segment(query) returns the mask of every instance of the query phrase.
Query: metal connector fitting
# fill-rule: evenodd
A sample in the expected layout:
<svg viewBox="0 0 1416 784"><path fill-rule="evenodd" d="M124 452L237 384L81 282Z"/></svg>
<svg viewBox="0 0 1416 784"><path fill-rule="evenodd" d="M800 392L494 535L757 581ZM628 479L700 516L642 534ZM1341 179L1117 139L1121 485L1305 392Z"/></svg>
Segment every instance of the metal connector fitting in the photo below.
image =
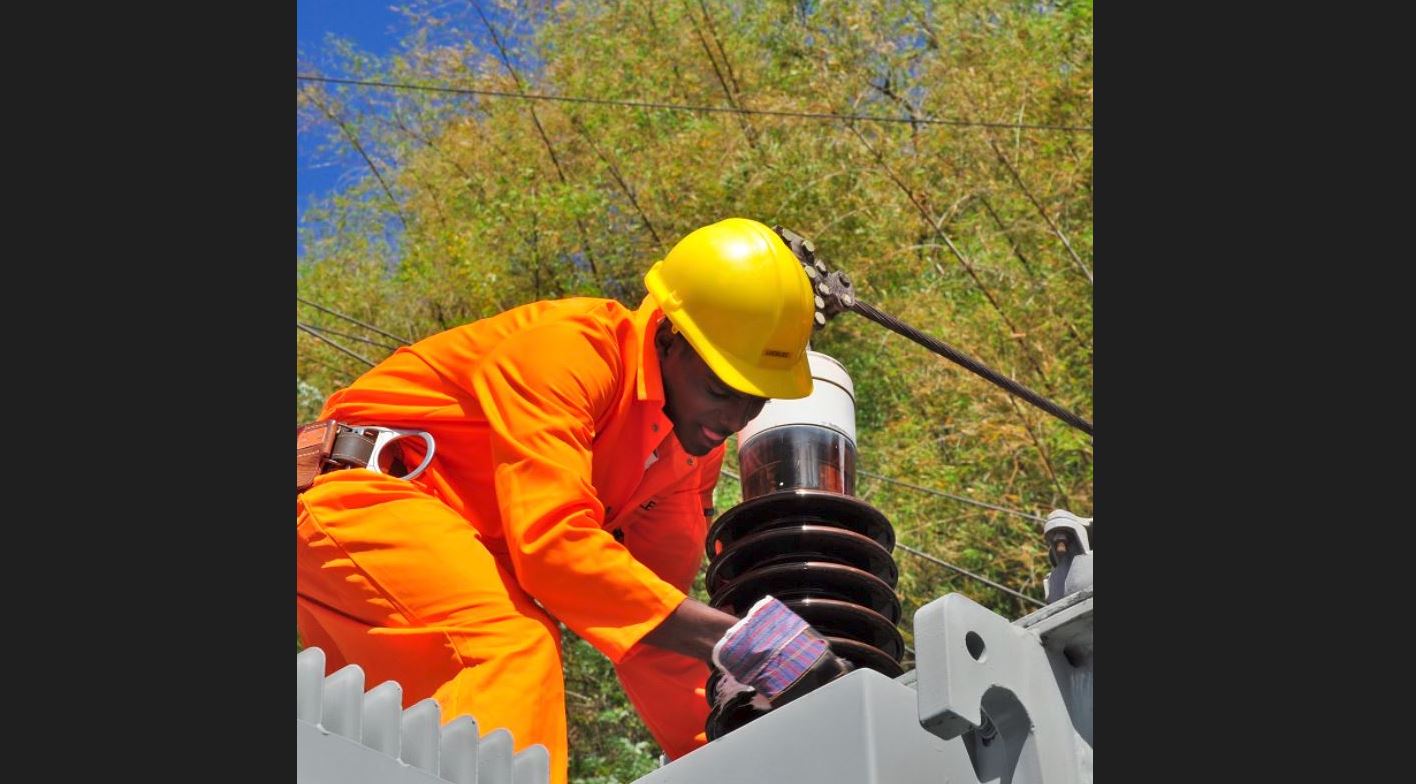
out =
<svg viewBox="0 0 1416 784"><path fill-rule="evenodd" d="M780 225L772 228L798 258L812 284L815 295L816 311L814 315L814 329L818 330L837 314L853 309L856 300L851 281L846 274L838 270L832 271L816 256L814 245L806 238Z"/></svg>

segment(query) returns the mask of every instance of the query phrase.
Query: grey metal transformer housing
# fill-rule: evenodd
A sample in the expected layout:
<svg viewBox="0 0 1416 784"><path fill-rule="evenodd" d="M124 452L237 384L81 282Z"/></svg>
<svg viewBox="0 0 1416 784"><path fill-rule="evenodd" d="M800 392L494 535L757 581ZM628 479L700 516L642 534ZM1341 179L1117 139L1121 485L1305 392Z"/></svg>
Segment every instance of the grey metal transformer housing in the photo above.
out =
<svg viewBox="0 0 1416 784"><path fill-rule="evenodd" d="M1000 782L1004 784L1091 784L1093 763L1093 590L1087 587L1012 623L959 594L949 594L921 608L914 617L917 668L893 680L871 670L858 670L748 724L637 780L634 784L795 784L919 784Z"/></svg>

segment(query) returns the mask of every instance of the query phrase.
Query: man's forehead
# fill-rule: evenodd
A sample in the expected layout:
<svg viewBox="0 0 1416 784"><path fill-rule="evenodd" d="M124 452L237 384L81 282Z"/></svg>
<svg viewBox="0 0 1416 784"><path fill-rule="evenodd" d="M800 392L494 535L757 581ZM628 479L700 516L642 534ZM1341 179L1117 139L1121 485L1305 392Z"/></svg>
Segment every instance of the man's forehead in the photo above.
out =
<svg viewBox="0 0 1416 784"><path fill-rule="evenodd" d="M705 362L704 367L709 380L717 384L727 391L731 395L752 401L764 401L769 399L756 396L736 389L719 378Z"/></svg>
<svg viewBox="0 0 1416 784"><path fill-rule="evenodd" d="M687 339L683 334L679 333L675 337L683 341L685 345L696 360L696 363L701 370L705 382L715 384L719 386L731 395L752 401L765 401L770 399L760 397L738 390L721 379L697 350Z"/></svg>

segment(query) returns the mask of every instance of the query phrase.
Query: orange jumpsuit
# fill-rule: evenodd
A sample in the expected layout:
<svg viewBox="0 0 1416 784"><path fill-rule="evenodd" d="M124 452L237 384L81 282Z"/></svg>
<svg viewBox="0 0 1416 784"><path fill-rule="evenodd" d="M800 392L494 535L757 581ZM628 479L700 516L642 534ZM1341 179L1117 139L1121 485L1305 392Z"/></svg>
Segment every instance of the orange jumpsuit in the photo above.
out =
<svg viewBox="0 0 1416 784"><path fill-rule="evenodd" d="M553 783L568 778L564 692L558 619L613 661L622 684L655 739L671 758L704 744L706 664L639 643L683 601L697 572L724 447L698 459L683 451L665 414L660 368L652 337L662 314L650 297L634 312L611 300L579 298L526 305L406 346L327 401L321 417L352 423L427 430L435 438L435 458L425 473L410 481L355 468L324 473L297 501L297 621L304 644L324 648L331 669L357 662L370 686L391 679L402 684L405 707L431 695L439 702L444 722L471 713L484 732L504 726L513 733L517 750L538 742L550 749ZM401 440L405 466L422 461L420 439Z"/></svg>

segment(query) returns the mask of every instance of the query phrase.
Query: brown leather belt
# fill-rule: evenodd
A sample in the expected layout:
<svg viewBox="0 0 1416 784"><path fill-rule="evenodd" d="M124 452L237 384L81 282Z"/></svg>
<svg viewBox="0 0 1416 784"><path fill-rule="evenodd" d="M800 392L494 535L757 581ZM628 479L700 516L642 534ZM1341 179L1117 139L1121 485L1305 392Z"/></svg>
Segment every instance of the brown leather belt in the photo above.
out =
<svg viewBox="0 0 1416 784"><path fill-rule="evenodd" d="M324 420L297 427L297 494L307 489L318 475L345 468L367 468L376 443L376 435L333 420ZM400 476L409 473L399 457L394 457L388 471L393 475Z"/></svg>

